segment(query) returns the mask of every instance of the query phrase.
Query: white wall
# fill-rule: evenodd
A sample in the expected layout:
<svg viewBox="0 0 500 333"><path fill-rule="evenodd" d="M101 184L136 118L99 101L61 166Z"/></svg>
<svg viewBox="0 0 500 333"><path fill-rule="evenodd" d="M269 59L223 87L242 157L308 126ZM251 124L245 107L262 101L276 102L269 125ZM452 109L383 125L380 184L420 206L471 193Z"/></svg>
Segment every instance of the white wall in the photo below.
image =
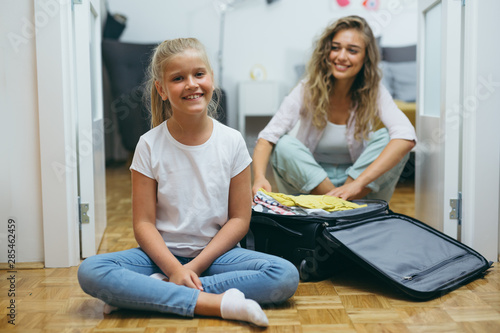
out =
<svg viewBox="0 0 500 333"><path fill-rule="evenodd" d="M43 262L44 258L42 213L40 162L39 129L37 100L35 42L33 26L34 18L33 1L19 1L11 0L2 3L0 14L0 80L0 104L1 122L0 138L1 142L0 185L0 262L7 263L7 222L9 218L16 222L16 262Z"/></svg>
<svg viewBox="0 0 500 333"><path fill-rule="evenodd" d="M233 10L227 12L226 17L223 59L223 87L228 96L228 120L230 126L237 127L237 83L250 79L250 69L257 64L263 65L267 73L267 80L280 81L288 92L296 83L297 79L294 66L306 62L314 39L330 23L339 17L352 14L361 15L369 21L375 34L382 37L382 44L389 46L416 44L417 30L416 0L389 0L376 12L366 10L359 4L341 9L334 0L281 0L269 6L265 0L239 0ZM121 38L125 42L145 43L180 37L196 37L204 43L211 58L215 74L218 75L219 22L218 1L196 0L185 1L169 0L150 0L142 2L130 0L108 0L109 10L113 13L121 13L128 17L127 26Z"/></svg>

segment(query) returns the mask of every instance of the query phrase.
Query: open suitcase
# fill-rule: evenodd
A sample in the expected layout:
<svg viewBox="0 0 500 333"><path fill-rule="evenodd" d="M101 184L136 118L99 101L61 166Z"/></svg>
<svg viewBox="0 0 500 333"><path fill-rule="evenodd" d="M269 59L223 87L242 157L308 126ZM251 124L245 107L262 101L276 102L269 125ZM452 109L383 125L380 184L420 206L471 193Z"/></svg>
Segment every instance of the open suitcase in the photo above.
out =
<svg viewBox="0 0 500 333"><path fill-rule="evenodd" d="M492 264L476 251L418 220L391 211L384 200L356 200L355 203L368 205L366 207L330 213L326 216L281 215L264 212L253 211L249 233L242 243L244 247L279 256L289 260L297 266L303 281L327 278L346 264L359 265L393 285L412 298L424 300L436 297L459 287L483 275Z"/></svg>

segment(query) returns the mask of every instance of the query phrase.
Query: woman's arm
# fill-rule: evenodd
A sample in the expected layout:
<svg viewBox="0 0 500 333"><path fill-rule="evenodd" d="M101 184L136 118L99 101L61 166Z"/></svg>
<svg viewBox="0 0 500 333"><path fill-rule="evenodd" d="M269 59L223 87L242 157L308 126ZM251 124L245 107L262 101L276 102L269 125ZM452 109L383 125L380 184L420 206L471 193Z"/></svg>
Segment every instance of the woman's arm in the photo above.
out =
<svg viewBox="0 0 500 333"><path fill-rule="evenodd" d="M271 192L272 190L270 182L266 179L266 172L269 160L274 144L264 139L259 138L253 152L253 161L252 165L253 171L253 178L254 176L252 191L254 195L260 188L264 188L267 191Z"/></svg>
<svg viewBox="0 0 500 333"><path fill-rule="evenodd" d="M248 166L240 173L231 179L229 192L228 213L228 220L206 247L201 251L199 255L185 266L194 271L196 274L201 275L213 262L217 258L234 247L246 234L249 228L251 213L251 206L252 198L250 186L251 181L250 166Z"/></svg>
<svg viewBox="0 0 500 333"><path fill-rule="evenodd" d="M272 150L276 142L285 134L292 130L299 120L303 100L304 82L300 82L290 93L289 95L285 97L276 113L267 125L259 134L257 143L253 155L253 177L254 175L252 190L254 195L261 187L268 191L272 190L269 182L266 178L266 171Z"/></svg>
<svg viewBox="0 0 500 333"><path fill-rule="evenodd" d="M379 117L383 124L387 129L391 139L404 139L417 142L417 139L415 129L409 119L398 107L390 94L384 86L380 84L379 101Z"/></svg>
<svg viewBox="0 0 500 333"><path fill-rule="evenodd" d="M145 252L159 267L168 277L170 282L186 286L197 289L201 289L201 283L196 274L184 267L170 251L166 245L156 226L156 204L157 182L154 180L132 169L132 198L133 220L133 228L135 237L139 245Z"/></svg>
<svg viewBox="0 0 500 333"><path fill-rule="evenodd" d="M345 200L351 200L363 197L366 186L391 169L398 164L405 155L415 146L415 142L413 141L402 139L392 139L377 158L363 171L357 179L351 181L347 181L343 186L338 187L327 193L327 195L335 196Z"/></svg>
<svg viewBox="0 0 500 333"><path fill-rule="evenodd" d="M388 144L382 152L372 164L355 180L349 177L345 184L327 193L327 194L339 197L346 200L351 200L364 197L369 191L366 186L391 169L415 146L417 140L414 127L404 113L398 108L388 90L380 83L378 106L380 111L379 116L382 122L387 129L391 138Z"/></svg>

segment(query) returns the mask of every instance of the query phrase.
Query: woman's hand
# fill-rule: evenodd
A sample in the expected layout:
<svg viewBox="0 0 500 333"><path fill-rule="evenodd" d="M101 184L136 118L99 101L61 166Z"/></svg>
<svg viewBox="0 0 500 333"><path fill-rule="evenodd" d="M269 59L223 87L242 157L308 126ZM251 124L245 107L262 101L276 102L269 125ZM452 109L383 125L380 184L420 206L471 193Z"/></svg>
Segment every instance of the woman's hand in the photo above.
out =
<svg viewBox="0 0 500 333"><path fill-rule="evenodd" d="M203 291L202 284L198 276L195 272L184 265L184 266L180 267L171 273L169 277L169 282L172 282L178 285L183 285L190 288L197 289Z"/></svg>
<svg viewBox="0 0 500 333"><path fill-rule="evenodd" d="M400 162L400 161L414 146L416 142L403 139L392 139L377 158L354 180L349 177L344 185L328 192L327 195L335 196L345 200L350 200L359 199L364 197L372 191L366 186L391 169Z"/></svg>
<svg viewBox="0 0 500 333"><path fill-rule="evenodd" d="M343 185L332 190L325 194L332 196L340 198L344 200L350 200L359 199L365 197L370 191L370 189L366 188L360 183L355 181L350 181L352 182L347 182Z"/></svg>
<svg viewBox="0 0 500 333"><path fill-rule="evenodd" d="M264 188L267 191L272 191L271 185L265 176L269 160L274 144L261 138L259 138L254 149L252 166L254 178L254 182L252 188L252 192L254 196L260 188Z"/></svg>
<svg viewBox="0 0 500 333"><path fill-rule="evenodd" d="M252 189L252 192L254 196L262 187L265 191L272 192L272 187L269 181L264 177L262 177L255 179L254 182Z"/></svg>

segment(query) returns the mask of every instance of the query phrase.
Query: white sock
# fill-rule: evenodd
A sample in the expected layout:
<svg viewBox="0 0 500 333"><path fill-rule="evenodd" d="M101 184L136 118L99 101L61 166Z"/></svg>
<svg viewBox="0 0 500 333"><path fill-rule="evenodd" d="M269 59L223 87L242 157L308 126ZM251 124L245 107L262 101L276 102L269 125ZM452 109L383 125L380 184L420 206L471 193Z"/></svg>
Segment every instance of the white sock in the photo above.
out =
<svg viewBox="0 0 500 333"><path fill-rule="evenodd" d="M103 309L103 313L108 314L118 310L120 308L105 303ZM160 273L155 273L149 276L152 277L152 278L160 280L168 280L166 276Z"/></svg>
<svg viewBox="0 0 500 333"><path fill-rule="evenodd" d="M223 295L221 303L221 314L222 318L249 322L259 326L268 326L268 319L258 303L250 299L246 299L243 293L237 289L232 288L226 291Z"/></svg>
<svg viewBox="0 0 500 333"><path fill-rule="evenodd" d="M168 282L168 278L164 275L160 273L155 273L151 275L150 276L150 277L160 280L167 280Z"/></svg>
<svg viewBox="0 0 500 333"><path fill-rule="evenodd" d="M106 303L105 302L103 309L103 313L105 314L109 314L114 311L118 310L119 308L108 304Z"/></svg>

